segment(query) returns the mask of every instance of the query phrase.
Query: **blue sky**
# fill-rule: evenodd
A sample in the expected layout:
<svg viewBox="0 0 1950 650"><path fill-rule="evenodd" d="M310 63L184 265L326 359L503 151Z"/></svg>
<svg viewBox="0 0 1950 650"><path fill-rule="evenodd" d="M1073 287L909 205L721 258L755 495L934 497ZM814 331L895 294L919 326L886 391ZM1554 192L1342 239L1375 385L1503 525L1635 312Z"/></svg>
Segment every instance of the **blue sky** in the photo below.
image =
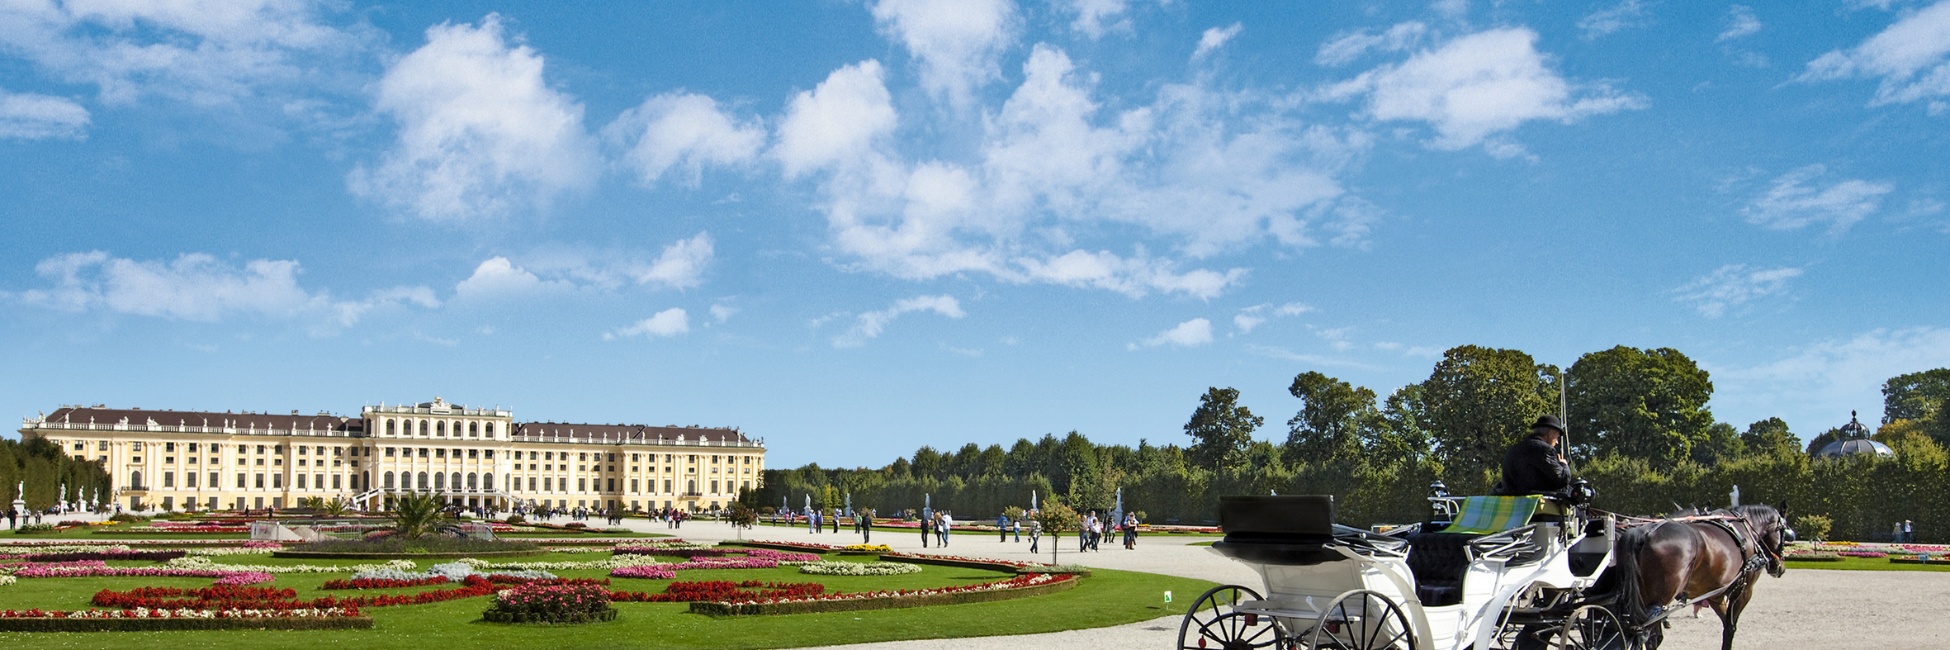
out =
<svg viewBox="0 0 1950 650"><path fill-rule="evenodd" d="M735 425L767 439L776 464L880 464L924 444L947 446L1077 430L1101 441L1174 441L1205 386L1237 386L1277 440L1298 405L1284 390L1294 374L1314 369L1386 392L1426 377L1440 350L1467 343L1523 349L1552 364L1618 344L1680 348L1713 372L1716 416L1737 425L1780 415L1805 437L1879 407L1883 378L1950 364L1950 263L1950 2L1246 3L960 0L776 3L591 3L566 13L552 3L143 2L17 0L0 4L0 306L0 411L26 417L70 402L165 408L357 412L358 405L432 399L514 408L519 419Z"/></svg>

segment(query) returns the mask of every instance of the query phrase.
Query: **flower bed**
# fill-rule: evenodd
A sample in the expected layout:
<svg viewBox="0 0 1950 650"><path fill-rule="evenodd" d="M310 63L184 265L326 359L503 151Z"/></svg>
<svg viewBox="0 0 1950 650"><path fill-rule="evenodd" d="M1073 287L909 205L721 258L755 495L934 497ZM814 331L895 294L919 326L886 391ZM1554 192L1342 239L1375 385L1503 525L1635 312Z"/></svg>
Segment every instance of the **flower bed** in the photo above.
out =
<svg viewBox="0 0 1950 650"><path fill-rule="evenodd" d="M890 553L882 555L882 559L895 561L956 567L993 570L1007 572L1034 571L1040 564L981 558L939 555L928 555L908 553Z"/></svg>
<svg viewBox="0 0 1950 650"><path fill-rule="evenodd" d="M326 590L346 590L403 588L445 584L450 581L444 576L429 576L427 577L395 579L389 578L366 578L336 579L325 582L320 588Z"/></svg>
<svg viewBox="0 0 1950 650"><path fill-rule="evenodd" d="M367 629L373 626L372 618L359 615L356 609L337 608L308 610L165 610L138 608L126 610L90 610L68 611L30 609L0 611L0 632L98 632L245 629L305 630L338 629Z"/></svg>
<svg viewBox="0 0 1950 650"><path fill-rule="evenodd" d="M348 567L333 565L252 565L217 563L206 557L190 556L169 561L166 567L184 569L237 572L260 572L276 574L295 573L352 573L390 568L404 570L415 569L415 563L409 560L394 560L382 563L355 565Z"/></svg>
<svg viewBox="0 0 1950 650"><path fill-rule="evenodd" d="M817 553L831 552L841 550L842 547L824 544L778 541L748 541L728 541L721 543L721 546L738 546L754 548Z"/></svg>
<svg viewBox="0 0 1950 650"><path fill-rule="evenodd" d="M891 546L883 544L853 544L841 547L838 552L843 555L877 555L892 552Z"/></svg>
<svg viewBox="0 0 1950 650"><path fill-rule="evenodd" d="M1945 563L1946 558L1940 555L1933 557L1927 554L1918 554L1906 556L1895 556L1893 555L1888 558L1890 563L1895 564L1941 564Z"/></svg>
<svg viewBox="0 0 1950 650"><path fill-rule="evenodd" d="M825 585L817 583L770 582L751 580L742 582L718 581L673 582L660 593L617 591L611 592L611 598L616 601L631 602L737 602L758 600L801 599L816 597L825 594Z"/></svg>
<svg viewBox="0 0 1950 650"><path fill-rule="evenodd" d="M652 556L642 555L614 555L610 558L590 561L510 562L493 563L472 558L459 560L478 569L511 570L538 570L547 571L613 569L628 566L653 565L661 563Z"/></svg>
<svg viewBox="0 0 1950 650"><path fill-rule="evenodd" d="M842 561L828 561L801 565L799 569L801 573L815 575L852 576L880 576L918 573L923 570L918 564L899 562L875 562L869 563Z"/></svg>
<svg viewBox="0 0 1950 650"><path fill-rule="evenodd" d="M68 563L30 564L14 572L14 576L25 578L121 577L203 577L224 579L227 584L254 584L271 581L272 577L269 572L227 569L167 567L108 567L99 560Z"/></svg>
<svg viewBox="0 0 1950 650"><path fill-rule="evenodd" d="M188 552L181 550L101 550L99 551L83 551L40 553L24 556L26 560L32 562L69 562L87 560L123 560L164 562L186 556Z"/></svg>
<svg viewBox="0 0 1950 650"><path fill-rule="evenodd" d="M613 549L614 554L625 555L653 555L684 558L713 557L724 557L736 554L743 554L747 551L740 549L714 548L688 548L645 546L619 546Z"/></svg>
<svg viewBox="0 0 1950 650"><path fill-rule="evenodd" d="M575 624L614 621L618 613L611 605L611 594L604 585L588 582L571 582L566 583L527 583L497 592L493 603L483 614L483 619L490 622L507 623Z"/></svg>
<svg viewBox="0 0 1950 650"><path fill-rule="evenodd" d="M847 611L988 602L1054 593L1073 588L1080 578L1072 574L1024 574L1005 580L988 583L924 589L825 594L803 598L756 599L736 601L692 602L690 612L715 616L762 615Z"/></svg>

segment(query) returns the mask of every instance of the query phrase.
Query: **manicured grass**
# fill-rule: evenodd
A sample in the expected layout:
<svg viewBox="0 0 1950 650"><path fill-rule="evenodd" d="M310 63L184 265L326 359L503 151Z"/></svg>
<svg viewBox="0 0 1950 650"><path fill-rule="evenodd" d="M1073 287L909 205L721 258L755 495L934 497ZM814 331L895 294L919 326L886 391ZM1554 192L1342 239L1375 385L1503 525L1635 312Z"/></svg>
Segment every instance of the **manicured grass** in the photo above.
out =
<svg viewBox="0 0 1950 650"><path fill-rule="evenodd" d="M1882 571L1950 572L1950 562L1925 564L1893 563L1885 558L1866 558L1844 557L1839 561L1804 561L1788 560L1787 565L1790 570L1808 569L1815 570Z"/></svg>
<svg viewBox="0 0 1950 650"><path fill-rule="evenodd" d="M1055 594L998 602L857 612L716 618L688 613L687 603L618 603L619 621L581 626L540 627L490 624L478 620L489 598L475 598L434 604L366 609L377 623L371 630L66 633L0 633L0 648L134 647L233 648L313 650L339 643L348 648L422 650L432 647L487 647L514 649L695 648L760 649L895 640L1045 632L1131 623L1180 613L1191 597L1212 586L1209 582L1174 577L1099 569L1073 589ZM796 568L680 572L679 580L753 580L825 583L836 592L919 588L987 582L1008 577L1004 572L928 565L921 573L890 576L812 576L798 573ZM18 584L0 587L0 609L84 609L95 591L153 586L199 587L210 584L206 578L52 578L20 580ZM295 588L304 599L327 594L416 593L430 588L328 592L317 588L328 580L347 576L339 574L281 574L273 585ZM216 562L243 564L354 564L250 555L213 558ZM612 578L611 589L657 592L670 581ZM519 561L586 561L604 558L603 554L552 553ZM556 571L562 577L607 578L606 570ZM1169 589L1179 597L1176 605L1164 605L1161 594ZM864 563L875 558L828 557ZM155 563L114 562L125 566L151 566Z"/></svg>

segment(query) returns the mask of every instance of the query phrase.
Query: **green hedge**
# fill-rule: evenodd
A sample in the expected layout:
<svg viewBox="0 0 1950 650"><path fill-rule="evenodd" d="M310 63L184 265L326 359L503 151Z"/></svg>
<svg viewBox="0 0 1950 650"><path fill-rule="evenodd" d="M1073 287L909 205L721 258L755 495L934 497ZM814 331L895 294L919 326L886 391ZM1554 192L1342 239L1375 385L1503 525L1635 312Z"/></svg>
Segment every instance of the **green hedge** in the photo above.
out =
<svg viewBox="0 0 1950 650"><path fill-rule="evenodd" d="M552 615L536 613L508 612L491 609L483 612L483 619L491 623L560 625L565 624L584 624L616 621L618 610L612 608L590 613L573 613L566 615Z"/></svg>
<svg viewBox="0 0 1950 650"><path fill-rule="evenodd" d="M712 616L735 616L843 612L1002 601L1058 593L1075 587L1083 579L1080 577L1046 584L1014 589L948 593L916 596L893 596L863 599L802 601L781 603L724 603L690 602L690 612Z"/></svg>
<svg viewBox="0 0 1950 650"><path fill-rule="evenodd" d="M0 632L102 632L226 630L234 629L299 630L366 629L373 628L373 618L360 616L354 617L303 618L87 618L0 618Z"/></svg>

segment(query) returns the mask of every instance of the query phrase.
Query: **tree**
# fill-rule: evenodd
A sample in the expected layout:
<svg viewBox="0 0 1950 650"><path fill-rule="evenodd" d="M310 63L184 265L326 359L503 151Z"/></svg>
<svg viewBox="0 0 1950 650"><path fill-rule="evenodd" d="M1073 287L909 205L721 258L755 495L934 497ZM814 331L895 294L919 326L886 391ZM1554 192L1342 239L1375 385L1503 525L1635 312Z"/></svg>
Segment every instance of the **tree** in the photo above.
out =
<svg viewBox="0 0 1950 650"><path fill-rule="evenodd" d="M1950 367L1900 375L1887 380L1882 390L1885 401L1884 423L1905 420L1927 421L1941 411L1946 403L1950 403Z"/></svg>
<svg viewBox="0 0 1950 650"><path fill-rule="evenodd" d="M1375 407L1376 393L1312 370L1296 376L1289 388L1289 394L1302 401L1302 408L1288 423L1290 430L1285 444L1284 457L1291 463L1311 462L1318 463L1352 459L1358 456L1363 438L1373 436L1363 433L1379 426L1380 415Z"/></svg>
<svg viewBox="0 0 1950 650"><path fill-rule="evenodd" d="M1185 433L1194 439L1192 455L1200 465L1219 471L1240 466L1244 452L1252 440L1252 432L1264 423L1263 417L1254 416L1247 407L1237 405L1239 392L1235 389L1211 387L1200 399L1200 404L1184 427Z"/></svg>
<svg viewBox="0 0 1950 650"><path fill-rule="evenodd" d="M1388 397L1382 411L1383 422L1375 440L1364 445L1370 463L1377 465L1410 465L1421 461L1430 451L1432 442L1430 433L1421 419L1427 410L1422 398L1422 385L1412 384L1398 389Z"/></svg>
<svg viewBox="0 0 1950 650"><path fill-rule="evenodd" d="M1742 446L1749 455L1790 455L1801 452L1798 438L1791 433L1785 421L1775 417L1753 423L1741 436Z"/></svg>
<svg viewBox="0 0 1950 650"><path fill-rule="evenodd" d="M1041 526L1043 534L1049 537L1048 542L1052 551L1052 565L1057 561L1061 533L1080 528L1080 515L1074 510L1052 496L1044 502L1033 517Z"/></svg>
<svg viewBox="0 0 1950 650"><path fill-rule="evenodd" d="M1481 489L1485 471L1498 466L1506 447L1520 438L1537 416L1555 410L1555 400L1545 400L1546 393L1555 396L1546 378L1558 375L1554 367L1537 365L1530 355L1517 350L1495 349L1467 345L1449 349L1420 389L1425 412L1419 420L1431 434L1437 458L1441 460L1454 487L1471 491Z"/></svg>
<svg viewBox="0 0 1950 650"><path fill-rule="evenodd" d="M395 533L405 539L416 539L439 531L442 526L442 509L444 504L441 498L430 493L410 493L395 499L390 515Z"/></svg>
<svg viewBox="0 0 1950 650"><path fill-rule="evenodd" d="M1666 466L1695 456L1693 446L1708 443L1709 429L1715 421L1706 406L1713 389L1708 374L1684 354L1670 348L1641 349L1620 346L1584 355L1571 367L1568 378L1569 426L1579 447L1596 455L1616 453Z"/></svg>

